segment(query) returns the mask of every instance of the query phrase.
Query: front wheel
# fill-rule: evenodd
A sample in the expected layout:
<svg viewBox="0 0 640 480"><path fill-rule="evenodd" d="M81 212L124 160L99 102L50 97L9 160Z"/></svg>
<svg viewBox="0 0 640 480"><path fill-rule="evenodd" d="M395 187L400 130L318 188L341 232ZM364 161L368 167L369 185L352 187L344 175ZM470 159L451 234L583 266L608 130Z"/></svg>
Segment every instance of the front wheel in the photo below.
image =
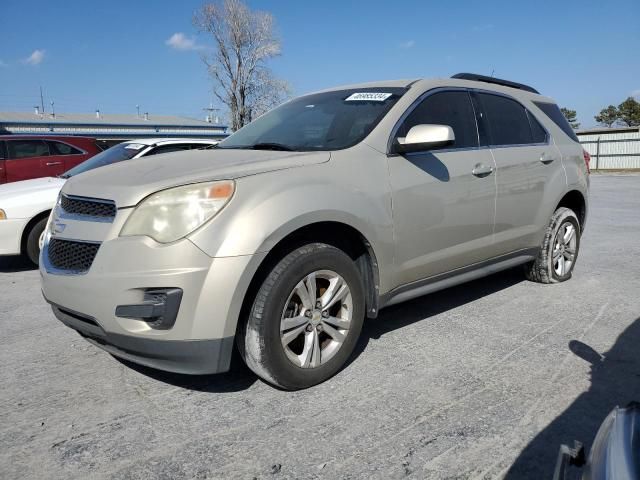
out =
<svg viewBox="0 0 640 480"><path fill-rule="evenodd" d="M364 287L358 270L352 259L341 250L327 244L313 243L295 249L278 262L264 280L255 297L251 310L238 335L238 346L243 359L254 372L266 381L284 389L292 390L310 387L331 377L341 369L355 348L362 326L365 314Z"/></svg>
<svg viewBox="0 0 640 480"><path fill-rule="evenodd" d="M556 210L546 231L541 248L536 259L525 267L525 272L528 279L540 283L558 283L570 279L579 253L581 231L579 221L574 211L568 208L562 207Z"/></svg>

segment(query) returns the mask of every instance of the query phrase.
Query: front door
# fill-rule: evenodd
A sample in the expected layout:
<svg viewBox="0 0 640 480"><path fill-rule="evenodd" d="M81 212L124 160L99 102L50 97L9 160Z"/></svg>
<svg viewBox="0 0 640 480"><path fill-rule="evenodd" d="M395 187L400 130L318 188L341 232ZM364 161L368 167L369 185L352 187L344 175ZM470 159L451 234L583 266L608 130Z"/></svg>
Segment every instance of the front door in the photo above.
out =
<svg viewBox="0 0 640 480"><path fill-rule="evenodd" d="M396 286L409 283L479 262L492 256L492 238L495 207L496 185L492 171L495 167L489 148L479 148L479 139L474 112L469 93L464 90L438 91L429 95L409 114L396 135L403 138L411 127L420 124L440 124L452 127L456 142L446 149L389 156L388 161L392 194L395 240Z"/></svg>

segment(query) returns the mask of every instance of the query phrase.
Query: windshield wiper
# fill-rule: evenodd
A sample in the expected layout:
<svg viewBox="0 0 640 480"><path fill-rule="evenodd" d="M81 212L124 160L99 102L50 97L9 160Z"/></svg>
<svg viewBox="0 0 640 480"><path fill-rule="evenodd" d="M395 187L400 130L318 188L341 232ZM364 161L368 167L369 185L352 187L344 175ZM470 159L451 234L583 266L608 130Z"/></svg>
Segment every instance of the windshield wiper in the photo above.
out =
<svg viewBox="0 0 640 480"><path fill-rule="evenodd" d="M256 150L268 150L289 151L294 151L294 148L284 144L268 142L264 142L260 143L256 143L249 148Z"/></svg>

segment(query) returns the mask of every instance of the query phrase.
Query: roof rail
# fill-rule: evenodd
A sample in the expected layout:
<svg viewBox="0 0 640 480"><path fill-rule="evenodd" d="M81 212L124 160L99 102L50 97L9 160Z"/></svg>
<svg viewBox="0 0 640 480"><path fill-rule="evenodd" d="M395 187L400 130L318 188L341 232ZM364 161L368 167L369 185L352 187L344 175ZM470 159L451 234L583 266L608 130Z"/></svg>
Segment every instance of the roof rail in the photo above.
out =
<svg viewBox="0 0 640 480"><path fill-rule="evenodd" d="M537 94L541 93L530 86L514 82L493 77L470 73L459 73L452 76L451 78L458 79L476 81L500 85L508 87L522 90Z"/></svg>

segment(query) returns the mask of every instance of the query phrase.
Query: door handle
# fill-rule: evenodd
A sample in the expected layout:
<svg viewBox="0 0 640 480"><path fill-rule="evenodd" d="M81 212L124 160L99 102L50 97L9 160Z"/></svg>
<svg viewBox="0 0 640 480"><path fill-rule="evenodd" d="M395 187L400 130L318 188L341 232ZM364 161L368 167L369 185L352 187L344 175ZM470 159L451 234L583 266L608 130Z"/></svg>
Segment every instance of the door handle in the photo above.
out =
<svg viewBox="0 0 640 480"><path fill-rule="evenodd" d="M482 178L487 176L494 172L494 168L492 167L481 164L477 164L472 171L472 174L477 177Z"/></svg>
<svg viewBox="0 0 640 480"><path fill-rule="evenodd" d="M546 153L543 153L540 157L540 161L544 164L546 165L552 163L555 159L554 157L550 156Z"/></svg>
<svg viewBox="0 0 640 480"><path fill-rule="evenodd" d="M47 166L61 165L63 163L61 162L47 162L46 165Z"/></svg>

